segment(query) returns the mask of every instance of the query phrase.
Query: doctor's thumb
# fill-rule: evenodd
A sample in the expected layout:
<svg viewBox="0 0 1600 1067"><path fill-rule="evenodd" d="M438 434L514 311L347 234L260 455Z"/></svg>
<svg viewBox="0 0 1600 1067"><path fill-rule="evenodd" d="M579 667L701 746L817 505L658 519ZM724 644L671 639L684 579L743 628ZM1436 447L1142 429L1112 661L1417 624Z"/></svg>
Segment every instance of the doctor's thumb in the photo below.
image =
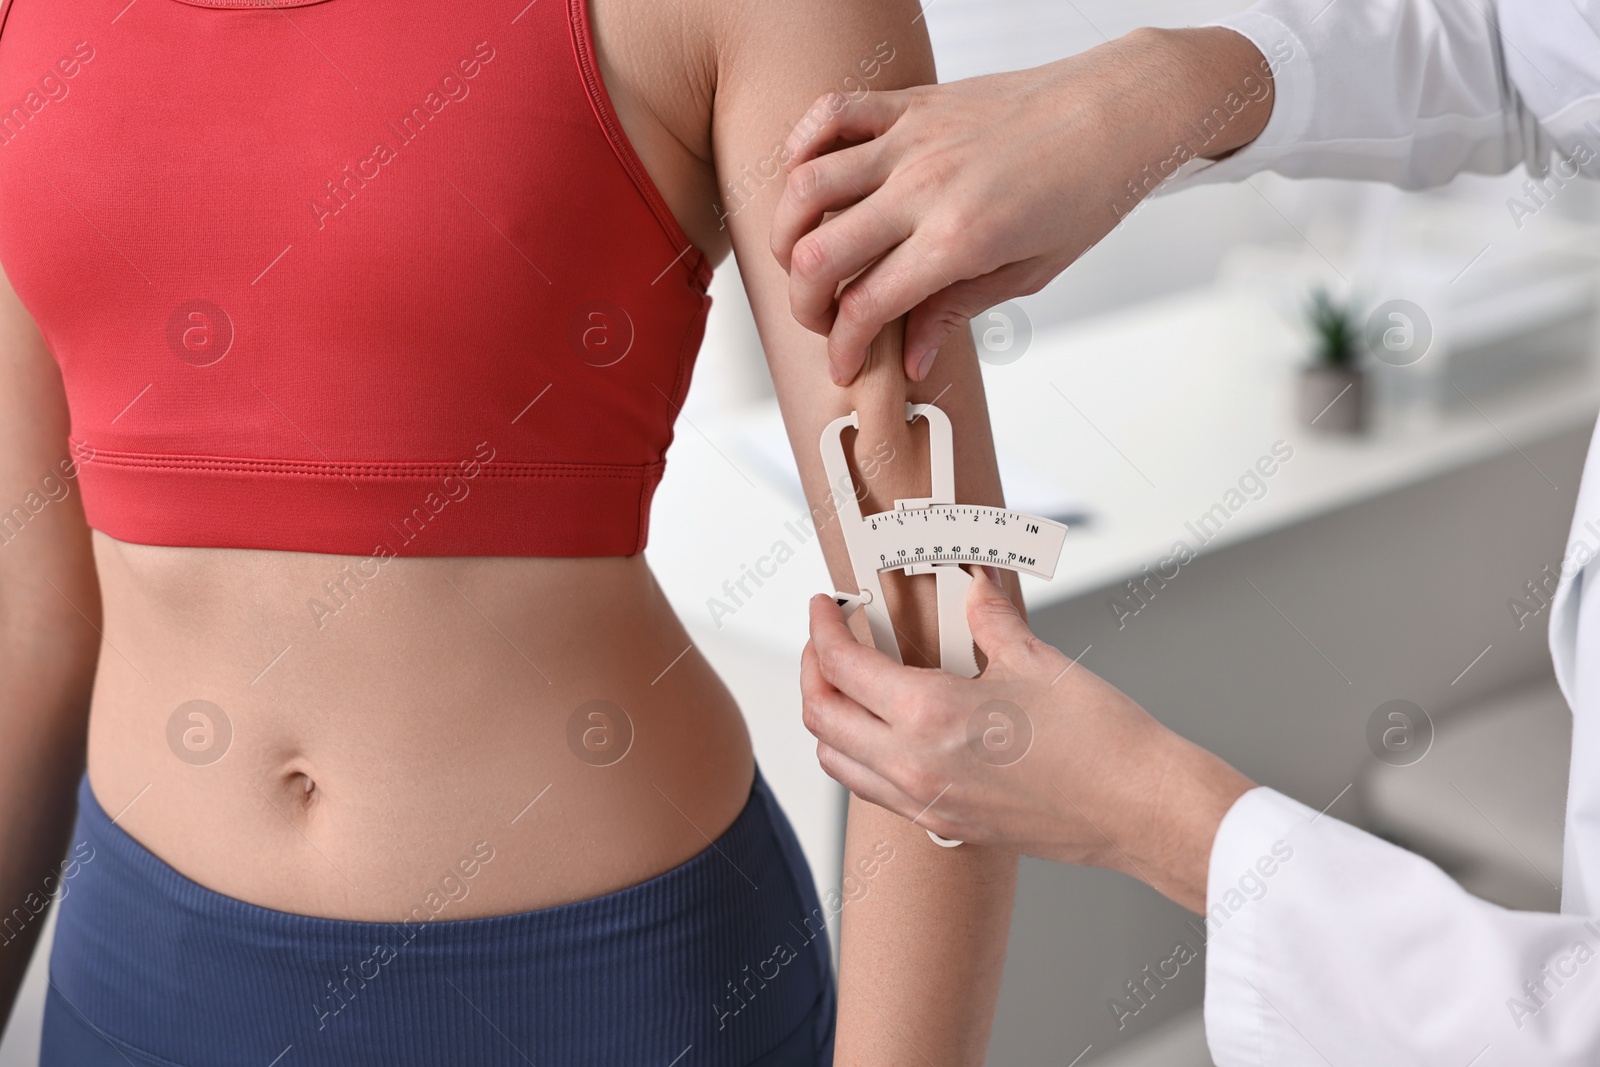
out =
<svg viewBox="0 0 1600 1067"><path fill-rule="evenodd" d="M1025 651L1034 637L1018 610L995 580L989 577L986 568L975 568L966 606L969 626L975 642L991 663Z"/></svg>

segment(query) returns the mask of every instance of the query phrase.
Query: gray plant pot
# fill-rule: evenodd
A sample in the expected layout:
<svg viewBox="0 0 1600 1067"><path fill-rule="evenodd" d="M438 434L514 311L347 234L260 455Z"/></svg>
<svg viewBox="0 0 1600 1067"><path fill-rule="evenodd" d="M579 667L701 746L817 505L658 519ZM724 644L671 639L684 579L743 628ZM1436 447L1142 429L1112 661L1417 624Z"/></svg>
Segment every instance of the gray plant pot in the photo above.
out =
<svg viewBox="0 0 1600 1067"><path fill-rule="evenodd" d="M1367 404L1364 373L1360 370L1318 366L1303 367L1299 380L1298 415L1301 424L1319 432L1351 434L1360 432L1366 424Z"/></svg>

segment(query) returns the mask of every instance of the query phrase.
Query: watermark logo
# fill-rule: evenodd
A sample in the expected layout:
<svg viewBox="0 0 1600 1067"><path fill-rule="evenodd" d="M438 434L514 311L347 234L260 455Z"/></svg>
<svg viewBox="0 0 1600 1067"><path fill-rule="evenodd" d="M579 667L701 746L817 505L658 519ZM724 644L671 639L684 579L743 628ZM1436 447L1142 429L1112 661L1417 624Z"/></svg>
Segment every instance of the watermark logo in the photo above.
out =
<svg viewBox="0 0 1600 1067"><path fill-rule="evenodd" d="M395 544L379 543L374 550L374 557L391 556L420 537L432 523L437 522L442 512L453 504L458 504L467 499L471 491L471 482L482 474L497 456L497 449L488 441L482 441L477 444L472 455L456 463L456 471L440 478L437 489L431 489L409 514L388 522L388 526L398 536ZM313 615L319 615L317 608L312 606Z"/></svg>
<svg viewBox="0 0 1600 1067"><path fill-rule="evenodd" d="M1030 749L1035 734L1030 716L1019 706L1006 700L991 700L977 707L967 721L967 744L981 762L996 767L1010 766L1020 761Z"/></svg>
<svg viewBox="0 0 1600 1067"><path fill-rule="evenodd" d="M634 326L628 312L618 304L601 300L587 303L580 307L569 323L568 338L570 346L582 361L592 367L608 367L620 362L631 350L635 334Z"/></svg>
<svg viewBox="0 0 1600 1067"><path fill-rule="evenodd" d="M95 450L81 442L74 442L74 458L63 458L57 461L58 477L55 471L49 471L39 479L36 488L30 488L21 501L0 512L0 547L5 547L21 533L26 526L48 506L65 500L72 493L69 482L77 477L80 463L92 460Z"/></svg>
<svg viewBox="0 0 1600 1067"><path fill-rule="evenodd" d="M363 558L352 564L343 564L335 577L324 581L322 587L328 598L327 602L317 597L308 598L307 605L319 631L325 627L327 620L336 616L359 598L370 582L378 577L384 564L396 557L395 551L383 545L379 545L372 556Z"/></svg>
<svg viewBox="0 0 1600 1067"><path fill-rule="evenodd" d="M0 146L8 145L51 104L63 102L70 93L69 81L77 76L96 56L96 51L85 39L73 44L71 54L62 55L55 63L53 72L49 67L37 80L36 87L29 87L22 97L9 105L0 104Z"/></svg>
<svg viewBox="0 0 1600 1067"><path fill-rule="evenodd" d="M726 621L754 598L754 593L764 586L764 579L774 578L781 566L797 556L799 548L814 538L819 530L836 520L841 500L853 495L859 501L867 497L868 485L855 485L853 479L845 478L832 487L828 499L794 519L783 524L788 536L775 540L767 553L757 558L753 565L741 562L739 576L724 581L722 588L723 597L709 596L706 603L712 623L719 631ZM874 446L870 454L857 460L862 479L870 483L897 454L889 442L883 441Z"/></svg>
<svg viewBox="0 0 1600 1067"><path fill-rule="evenodd" d="M356 961L354 967L349 963L341 964L337 978L327 978L312 1004L320 1031L326 1029L327 1022L351 1006L362 991L382 974L387 964L398 958L400 952L414 940L420 928L434 921L452 904L464 901L470 893L470 883L496 856L496 849L485 839L473 844L472 852L458 860L454 868L445 868L436 885L428 890L419 904L413 907L401 921L383 924L393 936L379 935L383 940L375 940L370 953Z"/></svg>
<svg viewBox="0 0 1600 1067"><path fill-rule="evenodd" d="M1021 359L1031 345L1033 330L1031 319L1016 301L1008 301L979 314L971 322L977 353L983 363L997 366L1008 365Z"/></svg>
<svg viewBox="0 0 1600 1067"><path fill-rule="evenodd" d="M471 92L470 82L481 74L484 67L496 58L497 52L489 42L481 41L474 46L471 55L460 58L437 79L436 88L430 88L422 98L397 118L386 121L385 132L375 143L372 153L341 166L333 179L325 180L321 191L306 200L319 231L324 230L328 221L350 208L361 193L382 174L391 170L402 149L416 141L424 131L438 122L448 107L452 114ZM465 200L466 196L457 188L456 193Z"/></svg>
<svg viewBox="0 0 1600 1067"><path fill-rule="evenodd" d="M8 913L0 917L0 946L8 945L23 933L33 921L45 913L52 899L59 901L66 899L71 889L71 881L86 863L92 862L96 854L94 848L86 841L80 841L74 848L71 854L57 866L51 874L45 876L37 889L30 890Z"/></svg>
<svg viewBox="0 0 1600 1067"><path fill-rule="evenodd" d="M836 90L819 100L794 127L786 143L778 144L753 167L748 163L740 164L737 175L725 178L719 199L711 204L719 219L719 229L726 229L728 219L740 213L768 184L783 178L795 152L812 142L849 103L862 99L870 91L870 84L896 56L896 49L886 40L876 44L872 54L859 59L854 72L845 75L841 83L842 90Z"/></svg>
<svg viewBox="0 0 1600 1067"><path fill-rule="evenodd" d="M1217 139L1223 136L1234 119L1250 108L1260 106L1271 94L1271 80L1282 66L1296 57L1293 45L1288 40L1278 40L1269 45L1256 73L1247 73L1235 87L1228 89L1198 121L1191 118L1185 124L1170 155L1142 166L1139 172L1124 183L1125 194L1107 203L1119 221L1136 212L1147 202L1150 193L1175 176L1180 168L1194 159L1207 157Z"/></svg>
<svg viewBox="0 0 1600 1067"><path fill-rule="evenodd" d="M230 719L222 708L211 701L198 699L186 702L175 709L169 717L166 731L169 748L182 761L193 766L205 766L215 763L225 755L231 744L233 730Z"/></svg>
<svg viewBox="0 0 1600 1067"><path fill-rule="evenodd" d="M1228 522L1250 503L1263 499L1270 492L1269 480L1294 457L1294 448L1286 441L1278 440L1223 493L1220 499L1193 521L1184 523L1185 528L1194 538L1193 547L1183 539L1176 540L1169 555L1155 564L1144 567L1141 576L1125 582L1126 594L1120 593L1107 602L1118 623L1118 630L1125 629L1129 620L1148 607L1158 593L1179 576L1183 567L1197 559L1201 550L1220 534Z"/></svg>
<svg viewBox="0 0 1600 1067"><path fill-rule="evenodd" d="M567 739L570 750L583 762L596 767L604 767L616 764L629 753L634 737L634 728L628 713L618 705L610 701L598 699L581 704L569 718L567 726Z"/></svg>
<svg viewBox="0 0 1600 1067"><path fill-rule="evenodd" d="M1552 564L1545 564L1537 578L1526 581L1524 589L1527 599L1508 598L1507 604L1519 631L1524 629L1529 619L1538 618L1553 602L1554 594L1558 590L1562 571ZM1581 538L1575 538L1575 547L1583 547L1592 555Z"/></svg>
<svg viewBox="0 0 1600 1067"><path fill-rule="evenodd" d="M826 943L827 919L838 917L849 903L865 899L870 892L871 882L895 857L894 847L885 840L873 845L871 853L857 858L853 871L847 866L839 890L830 889L823 896L818 907L788 924L797 937L779 942L768 955L752 966L746 963L736 977L725 982L726 993L718 993L711 1007L717 1018L719 1033L727 1028L730 1021L736 1022L744 1009L761 997L767 986L780 980L788 963L802 957L819 937Z"/></svg>
<svg viewBox="0 0 1600 1067"><path fill-rule="evenodd" d="M177 358L195 367L205 367L217 363L227 355L234 341L233 325L226 311L210 300L194 299L182 304L172 312L168 319L166 333L169 348Z"/></svg>
<svg viewBox="0 0 1600 1067"><path fill-rule="evenodd" d="M1409 766L1420 761L1430 749L1434 736L1434 726L1428 713L1415 703L1405 700L1393 700L1379 706L1369 717L1366 728L1366 737L1370 750L1383 763L1397 767Z"/></svg>
<svg viewBox="0 0 1600 1067"><path fill-rule="evenodd" d="M1595 160L1595 152L1584 139L1576 138L1570 155L1558 156L1555 165L1544 168L1538 177L1529 177L1520 188L1526 198L1507 197L1506 207L1516 229L1520 231L1526 224L1526 219L1539 215L1569 183L1580 176L1584 168ZM1584 129L1592 135L1600 135L1600 128L1591 120L1585 123ZM1539 172L1530 166L1530 174Z"/></svg>
<svg viewBox="0 0 1600 1067"><path fill-rule="evenodd" d="M1369 315L1363 331L1367 349L1381 362L1394 367L1406 367L1419 362L1431 348L1434 336L1431 320L1421 307L1411 301L1396 299L1379 304Z"/></svg>
<svg viewBox="0 0 1600 1067"><path fill-rule="evenodd" d="M1199 936L1193 944L1187 935L1176 942L1168 955L1153 964L1146 964L1134 978L1125 981L1121 989L1108 1000L1108 1007L1120 1031L1152 1004L1167 986L1181 977L1185 967L1201 959L1200 949L1234 917L1266 896L1270 888L1270 881L1293 858L1294 848L1280 838L1212 898L1202 926L1189 919L1190 930Z"/></svg>
<svg viewBox="0 0 1600 1067"><path fill-rule="evenodd" d="M1580 969L1596 956L1595 947L1586 939L1579 939L1558 954L1532 977L1524 982L1521 988L1522 996L1506 998L1506 1006L1516 1029L1521 1030L1529 1019L1540 1014L1569 982L1578 976ZM1600 928L1591 920L1582 925L1587 933L1600 936Z"/></svg>

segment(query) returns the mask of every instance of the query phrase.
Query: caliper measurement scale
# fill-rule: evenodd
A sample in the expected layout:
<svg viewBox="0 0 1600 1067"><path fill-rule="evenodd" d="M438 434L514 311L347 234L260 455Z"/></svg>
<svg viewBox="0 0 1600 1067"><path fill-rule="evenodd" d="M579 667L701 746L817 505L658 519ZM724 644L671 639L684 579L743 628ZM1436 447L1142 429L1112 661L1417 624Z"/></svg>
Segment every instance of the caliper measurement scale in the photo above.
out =
<svg viewBox="0 0 1600 1067"><path fill-rule="evenodd" d="M1061 540L1066 528L1045 520L988 506L944 504L920 508L902 507L907 501L896 501L896 509L863 518L869 529L862 542L877 550L878 570L903 569L929 563L984 564L1033 573L1048 578L1052 570L1040 570L1040 560L1060 551ZM1056 528L1046 532L1046 525Z"/></svg>
<svg viewBox="0 0 1600 1067"><path fill-rule="evenodd" d="M821 439L821 453L859 593L835 595L847 615L864 609L874 646L897 662L903 662L894 628L887 613L880 573L890 570L935 575L941 668L967 678L979 674L966 612L966 596L972 579L961 564L984 565L1029 573L1048 580L1053 574L1068 530L1064 524L995 507L955 503L953 433L948 416L933 404L906 404L906 420L927 419L930 431L931 490L928 497L897 499L892 510L863 517L843 445L843 430L860 427L856 411L830 422ZM935 842L950 847L961 844L927 831Z"/></svg>

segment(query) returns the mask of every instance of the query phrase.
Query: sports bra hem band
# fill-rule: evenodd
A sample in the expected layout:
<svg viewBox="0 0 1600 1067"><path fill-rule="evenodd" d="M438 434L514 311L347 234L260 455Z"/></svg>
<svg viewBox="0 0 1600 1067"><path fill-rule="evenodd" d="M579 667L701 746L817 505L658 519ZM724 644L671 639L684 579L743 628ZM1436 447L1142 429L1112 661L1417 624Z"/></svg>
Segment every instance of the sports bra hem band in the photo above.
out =
<svg viewBox="0 0 1600 1067"><path fill-rule="evenodd" d="M266 475L291 475L336 478L408 478L459 475L462 471L459 462L424 461L402 462L277 460L222 456L154 454L98 449L74 438L71 449L79 464L127 468L193 470ZM665 461L648 464L527 463L491 460L482 464L476 478L614 478L633 479L664 469Z"/></svg>

